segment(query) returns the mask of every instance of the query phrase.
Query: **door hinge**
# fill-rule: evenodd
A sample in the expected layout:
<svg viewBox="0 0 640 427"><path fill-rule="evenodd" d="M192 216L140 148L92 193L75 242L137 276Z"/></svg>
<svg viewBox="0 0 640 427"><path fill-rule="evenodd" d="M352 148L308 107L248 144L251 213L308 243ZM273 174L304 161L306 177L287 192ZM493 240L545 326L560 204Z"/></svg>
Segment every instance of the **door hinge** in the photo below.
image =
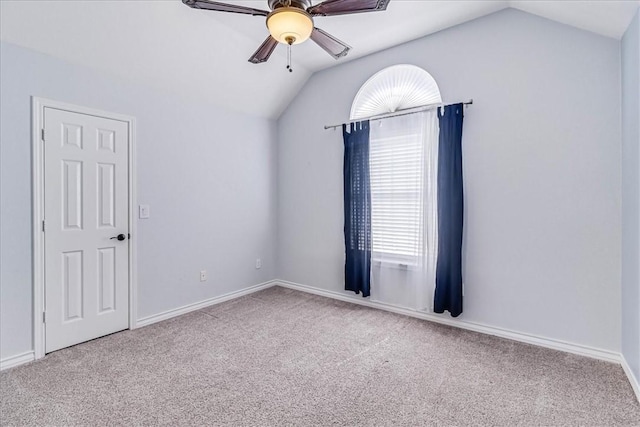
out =
<svg viewBox="0 0 640 427"><path fill-rule="evenodd" d="M45 232L45 220L42 220L42 232Z"/></svg>
<svg viewBox="0 0 640 427"><path fill-rule="evenodd" d="M46 313L47 312L43 311L42 316L42 323L46 323Z"/></svg>
<svg viewBox="0 0 640 427"><path fill-rule="evenodd" d="M41 139L44 143L45 139L45 130L43 127L41 130Z"/></svg>

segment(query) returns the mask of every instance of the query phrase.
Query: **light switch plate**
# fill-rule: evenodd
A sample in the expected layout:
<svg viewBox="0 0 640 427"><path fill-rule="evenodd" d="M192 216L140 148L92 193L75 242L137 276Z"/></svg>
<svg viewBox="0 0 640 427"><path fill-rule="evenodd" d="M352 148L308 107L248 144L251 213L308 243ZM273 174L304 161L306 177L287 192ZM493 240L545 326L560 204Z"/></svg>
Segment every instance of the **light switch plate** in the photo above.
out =
<svg viewBox="0 0 640 427"><path fill-rule="evenodd" d="M148 205L139 205L139 218L142 219L146 219L150 218L150 206Z"/></svg>

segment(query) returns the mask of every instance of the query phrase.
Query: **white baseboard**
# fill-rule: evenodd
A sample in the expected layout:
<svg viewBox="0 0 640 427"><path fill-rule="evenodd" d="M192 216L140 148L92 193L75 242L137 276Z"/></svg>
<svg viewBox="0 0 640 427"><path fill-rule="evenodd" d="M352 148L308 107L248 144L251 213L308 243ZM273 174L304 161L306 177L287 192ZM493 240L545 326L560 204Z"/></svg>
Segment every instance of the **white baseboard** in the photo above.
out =
<svg viewBox="0 0 640 427"><path fill-rule="evenodd" d="M34 351L29 351L24 353L13 356L8 357L0 360L0 371L22 365L30 362L35 360L35 355Z"/></svg>
<svg viewBox="0 0 640 427"><path fill-rule="evenodd" d="M615 352L581 345L564 341L542 337L472 322L443 317L437 314L423 312L383 303L370 301L361 297L355 297L332 291L325 290L292 282L277 280L276 285L343 301L383 310L416 318L450 326L482 333L561 351L614 363L621 363L621 355Z"/></svg>
<svg viewBox="0 0 640 427"><path fill-rule="evenodd" d="M621 363L622 367L625 372L634 391L637 399L640 403L640 382L638 378L637 379L626 360L626 359L622 354L621 359Z"/></svg>
<svg viewBox="0 0 640 427"><path fill-rule="evenodd" d="M275 286L277 284L275 280L271 280L254 286L215 297L195 303L190 304L153 315L138 319L136 323L136 328L142 327L178 316L204 308L247 295Z"/></svg>

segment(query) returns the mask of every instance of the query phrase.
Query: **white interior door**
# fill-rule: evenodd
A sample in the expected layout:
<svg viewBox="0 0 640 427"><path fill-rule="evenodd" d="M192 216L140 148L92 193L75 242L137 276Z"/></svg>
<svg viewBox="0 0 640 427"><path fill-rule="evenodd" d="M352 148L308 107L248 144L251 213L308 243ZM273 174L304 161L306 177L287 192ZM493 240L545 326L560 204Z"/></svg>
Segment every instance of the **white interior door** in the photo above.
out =
<svg viewBox="0 0 640 427"><path fill-rule="evenodd" d="M128 328L129 320L129 256L128 149L129 139L127 122L46 107L44 111L44 161L45 319L45 352L49 352Z"/></svg>

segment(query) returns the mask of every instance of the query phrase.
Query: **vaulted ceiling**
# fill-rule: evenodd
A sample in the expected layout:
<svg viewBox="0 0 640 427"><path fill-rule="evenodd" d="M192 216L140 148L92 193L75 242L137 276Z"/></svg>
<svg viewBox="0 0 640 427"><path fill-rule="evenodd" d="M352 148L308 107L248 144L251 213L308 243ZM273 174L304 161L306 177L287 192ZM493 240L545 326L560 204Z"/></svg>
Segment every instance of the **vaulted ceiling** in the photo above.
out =
<svg viewBox="0 0 640 427"><path fill-rule="evenodd" d="M0 39L160 90L176 94L183 98L205 100L220 107L256 116L277 118L295 96L313 72L415 39L458 24L510 7L515 8L609 37L620 39L640 4L638 0L616 1L446 1L392 0L386 12L315 18L315 24L353 47L348 57L336 61L310 41L293 47L294 73L286 72L286 48L279 45L268 63L255 65L246 61L268 34L263 17L197 10L186 7L178 0L156 1L135 0L123 1L22 1L1 0L0 5ZM268 10L267 0L231 1L227 2Z"/></svg>

